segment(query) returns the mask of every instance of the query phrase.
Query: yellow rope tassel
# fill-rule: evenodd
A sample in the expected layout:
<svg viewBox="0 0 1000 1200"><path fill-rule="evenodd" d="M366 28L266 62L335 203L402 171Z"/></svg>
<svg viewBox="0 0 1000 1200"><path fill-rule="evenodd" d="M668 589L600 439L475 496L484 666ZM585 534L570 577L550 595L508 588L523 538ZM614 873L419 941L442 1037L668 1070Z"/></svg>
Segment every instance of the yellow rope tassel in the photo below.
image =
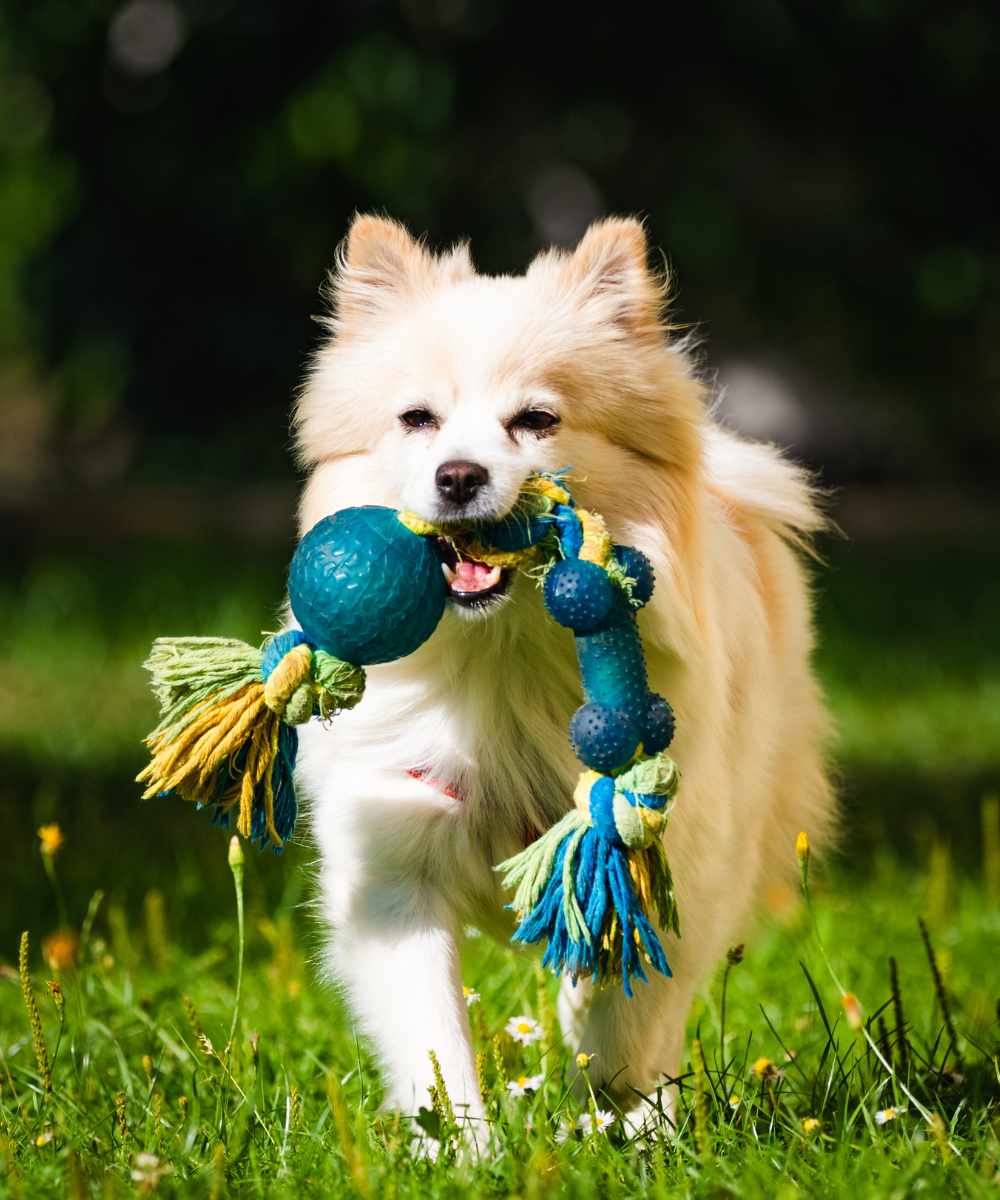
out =
<svg viewBox="0 0 1000 1200"><path fill-rule="evenodd" d="M208 704L172 741L164 735L154 736L146 741L151 750L151 760L137 778L148 785L143 795L144 799L182 787L193 799L206 786L222 763L243 744L249 730L264 709L263 683L247 686L221 704Z"/></svg>

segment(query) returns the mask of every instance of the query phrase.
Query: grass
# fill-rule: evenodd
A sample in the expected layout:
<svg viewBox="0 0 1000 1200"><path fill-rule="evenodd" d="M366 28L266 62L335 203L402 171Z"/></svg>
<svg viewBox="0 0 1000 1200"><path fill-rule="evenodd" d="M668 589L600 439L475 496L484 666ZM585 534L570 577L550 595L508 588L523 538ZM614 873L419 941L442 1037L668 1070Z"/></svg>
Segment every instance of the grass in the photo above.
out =
<svg viewBox="0 0 1000 1200"><path fill-rule="evenodd" d="M28 987L40 1014L35 1036L13 964L0 980L0 1154L5 1162L1 1194L30 1197L53 1195L275 1196L628 1195L647 1190L654 1195L995 1195L1000 1168L995 979L983 970L996 952L1000 915L981 881L912 870L884 855L859 894L850 875L824 880L814 901L815 917L791 894L775 898L755 941L700 996L690 1024L705 1057L702 1076L688 1065L680 1081L677 1129L638 1137L617 1118L606 1133L570 1132L585 1110L569 1090L580 1070L555 1037L553 1019L554 986L532 960L470 936L464 950L464 979L481 997L470 1009L491 1111L492 1150L479 1164L462 1160L445 1101L420 1114L420 1128L440 1136L436 1162L418 1152L405 1125L379 1112L379 1076L337 998L315 982L306 923L290 902L266 916L250 891L242 995L237 1004L240 947L235 903L180 939L172 933L169 901L152 894L138 914L109 909L99 893L87 903L77 947L49 943ZM502 1031L510 1016L524 1012L539 1020L541 1040L522 1047ZM538 1073L544 1078L537 1092L514 1098L505 1081ZM865 1025L852 1029L841 987L857 995ZM930 910L934 966L929 962L916 917ZM900 1009L894 1009L888 955L898 961ZM59 967L74 949L77 967Z"/></svg>
<svg viewBox="0 0 1000 1200"><path fill-rule="evenodd" d="M692 1014L675 1131L638 1137L619 1119L596 1136L572 1130L585 1108L573 1096L581 1071L558 1043L553 1024L554 982L540 975L534 959L470 936L463 949L463 978L481 997L470 1009L491 1107L491 1153L475 1165L455 1153L446 1098L417 1127L443 1136L436 1160L416 1151L407 1128L379 1111L379 1074L337 997L317 980L318 931L309 914L308 846L246 859L243 938L224 840L200 816L164 802L136 813L131 778L141 761L136 743L153 715L137 665L156 632L229 632L251 638L272 611L282 554L231 554L225 589L201 584L217 578L215 549L150 546L96 565L72 546L12 555L0 595L0 816L6 831L0 866L0 1196L331 1196L570 1195L823 1196L995 1195L1000 1181L999 997L1000 855L996 794L1000 780L1000 653L991 634L1000 595L1000 552L953 546L837 547L821 585L819 666L842 730L841 763L849 826L844 854L812 879L812 905L775 884L753 940L705 986ZM544 1036L524 1048L502 1032L509 1017L522 1012L537 1017ZM67 840L54 855L42 855L35 829L58 820ZM17 962L21 930L30 934L27 958L35 1033ZM522 1074L544 1076L537 1091L515 1098L504 1085ZM844 990L857 996L864 1026L853 1028ZM35 1052L43 1040L52 1088Z"/></svg>

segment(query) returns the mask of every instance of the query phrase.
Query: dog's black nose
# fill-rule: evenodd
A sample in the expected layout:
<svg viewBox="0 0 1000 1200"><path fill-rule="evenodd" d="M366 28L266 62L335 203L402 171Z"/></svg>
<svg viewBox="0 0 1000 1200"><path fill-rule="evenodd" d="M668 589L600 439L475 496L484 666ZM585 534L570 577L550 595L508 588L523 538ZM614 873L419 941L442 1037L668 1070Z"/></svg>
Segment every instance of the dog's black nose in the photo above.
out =
<svg viewBox="0 0 1000 1200"><path fill-rule="evenodd" d="M451 503L458 505L464 504L471 500L476 494L489 480L488 470L480 464L462 460L453 460L441 464L436 471L436 485L442 496Z"/></svg>

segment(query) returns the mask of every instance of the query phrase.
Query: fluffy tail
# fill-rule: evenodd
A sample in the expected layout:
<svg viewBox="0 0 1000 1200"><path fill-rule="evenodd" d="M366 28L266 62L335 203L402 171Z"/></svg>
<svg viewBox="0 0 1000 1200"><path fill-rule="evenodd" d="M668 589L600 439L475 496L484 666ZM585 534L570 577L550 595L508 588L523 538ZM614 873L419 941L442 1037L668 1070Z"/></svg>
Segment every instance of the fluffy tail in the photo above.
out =
<svg viewBox="0 0 1000 1200"><path fill-rule="evenodd" d="M710 485L728 504L760 522L786 540L806 550L810 550L812 536L833 526L823 509L827 497L814 483L808 471L785 458L779 448L769 444L746 441L718 425L709 425L705 434L705 462Z"/></svg>

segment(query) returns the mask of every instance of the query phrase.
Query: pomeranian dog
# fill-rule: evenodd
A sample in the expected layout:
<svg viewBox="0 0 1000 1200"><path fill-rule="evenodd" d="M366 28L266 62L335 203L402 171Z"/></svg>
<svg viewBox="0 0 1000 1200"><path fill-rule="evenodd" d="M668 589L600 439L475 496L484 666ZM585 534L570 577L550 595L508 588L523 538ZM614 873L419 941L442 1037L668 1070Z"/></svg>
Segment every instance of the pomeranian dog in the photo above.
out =
<svg viewBox="0 0 1000 1200"><path fill-rule="evenodd" d="M739 439L712 420L707 389L665 318L667 278L649 267L644 227L635 219L606 219L591 226L574 251L542 252L522 276L480 276L464 243L436 255L391 219L356 216L331 274L332 314L295 412L298 447L309 474L301 502L301 531L345 505L377 504L410 509L432 521L500 518L511 510L529 473L569 468L576 500L604 515L614 541L639 547L656 568L656 593L638 617L652 689L669 699L678 720L672 753L684 776L665 837L680 909L682 937L663 939L674 977L652 976L627 1000L620 985L563 982L557 1010L569 1047L594 1055L590 1079L627 1110L680 1072L686 1019L694 991L745 927L762 886L795 867L794 843L800 829L821 845L835 814L822 751L828 721L810 668L811 608L801 551L824 522L805 474L773 448ZM548 618L535 581L481 563L443 559L450 600L438 630L414 655L369 669L365 702L332 723L303 726L299 772L321 856L321 905L330 928L329 967L383 1064L387 1106L413 1115L428 1102L434 1050L455 1110L475 1129L483 1116L459 963L458 942L466 924L507 940L514 925L494 868L566 813L581 766L568 743L567 724L582 698L572 634Z"/></svg>

